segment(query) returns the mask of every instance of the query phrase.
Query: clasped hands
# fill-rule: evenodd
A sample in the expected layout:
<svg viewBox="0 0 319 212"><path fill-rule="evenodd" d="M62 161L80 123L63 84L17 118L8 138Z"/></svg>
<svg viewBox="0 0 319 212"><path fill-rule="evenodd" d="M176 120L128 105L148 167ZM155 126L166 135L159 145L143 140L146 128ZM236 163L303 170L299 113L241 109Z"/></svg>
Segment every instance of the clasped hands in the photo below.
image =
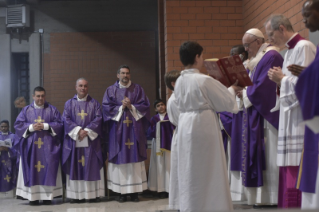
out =
<svg viewBox="0 0 319 212"><path fill-rule="evenodd" d="M126 107L130 110L132 110L132 107L131 102L129 98L125 97L122 101L122 108L125 109Z"/></svg>
<svg viewBox="0 0 319 212"><path fill-rule="evenodd" d="M9 150L8 147L2 146L0 147L0 151L8 151Z"/></svg>
<svg viewBox="0 0 319 212"><path fill-rule="evenodd" d="M44 124L42 123L36 123L32 125L32 126L35 131L40 131L44 129Z"/></svg>
<svg viewBox="0 0 319 212"><path fill-rule="evenodd" d="M283 73L281 67L272 67L274 68L270 68L268 72L268 75L269 79L276 83L276 84L280 86L281 85L281 81L285 75Z"/></svg>
<svg viewBox="0 0 319 212"><path fill-rule="evenodd" d="M78 135L78 138L81 142L87 135L88 137L88 131L86 131L82 129L80 129L78 133L79 137Z"/></svg>

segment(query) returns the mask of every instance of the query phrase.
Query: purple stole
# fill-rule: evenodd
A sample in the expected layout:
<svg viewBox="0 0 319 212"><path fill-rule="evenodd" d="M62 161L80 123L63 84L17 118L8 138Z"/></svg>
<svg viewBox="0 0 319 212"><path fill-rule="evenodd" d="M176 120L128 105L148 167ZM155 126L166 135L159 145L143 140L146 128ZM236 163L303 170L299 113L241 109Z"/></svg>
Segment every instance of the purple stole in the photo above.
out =
<svg viewBox="0 0 319 212"><path fill-rule="evenodd" d="M118 82L106 89L103 99L103 118L108 126L109 136L108 144L109 162L116 164L123 164L140 162L147 159L147 152L146 154L147 142L146 134L149 124L149 101L142 88L142 87L137 84L131 83L130 87L126 88L120 88ZM135 119L127 108L124 109L121 118L118 122L111 119L118 113L118 111L125 96L130 99L131 103L143 116L142 118L137 121Z"/></svg>
<svg viewBox="0 0 319 212"><path fill-rule="evenodd" d="M263 186L263 170L266 170L264 146L264 118L278 130L279 118L279 111L271 113L270 111L274 106L276 102L276 84L269 79L267 74L269 69L275 66L282 66L283 59L279 53L274 50L270 50L264 55L255 68L255 72L252 79L253 85L247 88L247 95L252 104L252 106L244 110L243 121L243 132L242 155L242 182L245 187L256 187Z"/></svg>
<svg viewBox="0 0 319 212"><path fill-rule="evenodd" d="M298 100L301 107L304 120L309 120L319 115L319 101L318 97L319 93L319 84L318 86L319 78L319 47L317 47L317 51L315 59L300 75L297 83L295 89ZM299 175L297 183L297 187L300 191L311 193L315 193L316 180L318 167L318 148L319 134L316 134L306 126L305 131L304 150L299 169Z"/></svg>
<svg viewBox="0 0 319 212"><path fill-rule="evenodd" d="M55 107L45 102L43 109L34 109L34 102L30 105L24 107L18 116L14 125L19 141L22 166L25 187L29 187L37 185L56 186L56 181L58 169L60 161L61 144L63 133L63 125L60 113ZM44 130L40 131L28 132L28 138L21 137L28 128L30 124L34 124L35 122L48 123L57 135L53 137L50 133L50 130Z"/></svg>
<svg viewBox="0 0 319 212"><path fill-rule="evenodd" d="M222 132L222 135L224 147L225 153L227 153L228 139L228 137L231 137L232 139L231 131L232 133L232 122L233 114L228 112L220 112L219 114L221 122L222 122L224 129L220 132Z"/></svg>
<svg viewBox="0 0 319 212"><path fill-rule="evenodd" d="M243 111L239 111L237 114L233 114L232 124L231 139L231 155L230 170L233 171L241 171L242 149L242 129L243 115Z"/></svg>
<svg viewBox="0 0 319 212"><path fill-rule="evenodd" d="M64 135L64 139L62 155L62 167L64 172L69 175L71 180L77 180L94 181L101 180L100 175L100 169L103 167L104 161L102 154L101 145L102 123L101 105L94 99L88 95L86 101L77 101L77 94L72 99L68 100L65 104L63 115L64 127L65 130ZM79 125L81 129L88 128L98 134L98 137L92 141L88 136L88 147L82 147L76 148L75 141L67 134Z"/></svg>
<svg viewBox="0 0 319 212"><path fill-rule="evenodd" d="M12 190L16 185L17 176L16 157L16 151L12 148L7 150L9 151L0 151L0 192L6 192ZM4 135L0 133L0 140L12 139L11 140L13 144L15 138L15 134L8 132L8 135Z"/></svg>
<svg viewBox="0 0 319 212"><path fill-rule="evenodd" d="M173 130L174 132L175 127L172 123L168 121L169 122L162 122L160 127L161 137L160 148L163 149L171 151L171 143L173 135ZM148 135L148 137L155 138L156 138L156 125L160 120L160 116L161 115L157 114L151 118L150 122L150 126L147 133ZM168 114L166 113L163 120L169 120Z"/></svg>

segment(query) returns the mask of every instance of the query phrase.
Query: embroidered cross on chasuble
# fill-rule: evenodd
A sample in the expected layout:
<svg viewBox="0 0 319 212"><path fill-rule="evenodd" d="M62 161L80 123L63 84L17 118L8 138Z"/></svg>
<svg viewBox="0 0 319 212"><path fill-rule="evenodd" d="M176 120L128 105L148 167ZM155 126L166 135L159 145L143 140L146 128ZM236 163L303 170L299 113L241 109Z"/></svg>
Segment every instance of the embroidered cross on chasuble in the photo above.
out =
<svg viewBox="0 0 319 212"><path fill-rule="evenodd" d="M83 120L85 116L89 115L83 111L85 110L81 110L81 113L76 114L79 116L81 116L81 120Z"/></svg>
<svg viewBox="0 0 319 212"><path fill-rule="evenodd" d="M82 163L83 168L85 165L85 158L82 154L81 160L78 160L78 162Z"/></svg>
<svg viewBox="0 0 319 212"><path fill-rule="evenodd" d="M5 180L8 182L10 182L11 176L10 178L7 174L5 179L4 177L4 181Z"/></svg>
<svg viewBox="0 0 319 212"><path fill-rule="evenodd" d="M46 167L43 165L41 165L41 161L38 161L37 165L34 166L36 167L38 172L39 172L42 170L40 169Z"/></svg>
<svg viewBox="0 0 319 212"><path fill-rule="evenodd" d="M44 121L45 120L41 119L41 116L38 116L38 119L34 120L36 123L43 123Z"/></svg>
<svg viewBox="0 0 319 212"><path fill-rule="evenodd" d="M124 144L127 145L130 150L130 146L134 145L134 142L130 142L130 139L127 140L129 141Z"/></svg>
<svg viewBox="0 0 319 212"><path fill-rule="evenodd" d="M42 138L38 138L38 141L33 142L37 145L38 145L38 149L40 149L43 144L44 144L41 139Z"/></svg>
<svg viewBox="0 0 319 212"><path fill-rule="evenodd" d="M132 123L132 120L129 119L127 115L125 122L124 120L123 123L127 125L128 128L130 126L128 125Z"/></svg>

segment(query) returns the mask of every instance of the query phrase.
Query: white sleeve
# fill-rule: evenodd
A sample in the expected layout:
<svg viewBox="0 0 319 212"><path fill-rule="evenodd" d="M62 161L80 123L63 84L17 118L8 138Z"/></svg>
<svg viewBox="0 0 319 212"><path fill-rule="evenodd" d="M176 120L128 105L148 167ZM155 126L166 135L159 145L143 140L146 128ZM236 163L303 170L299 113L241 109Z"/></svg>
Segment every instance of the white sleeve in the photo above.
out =
<svg viewBox="0 0 319 212"><path fill-rule="evenodd" d="M295 94L295 86L297 82L298 78L299 77L293 76L286 76L281 80L280 97L279 96L280 101L281 105L282 105L285 112L292 109L293 108L297 107L299 104L298 100Z"/></svg>
<svg viewBox="0 0 319 212"><path fill-rule="evenodd" d="M111 119L118 122L120 119L123 113L123 110L121 105L120 107L117 114Z"/></svg>
<svg viewBox="0 0 319 212"><path fill-rule="evenodd" d="M44 130L49 130L50 128L49 124L47 123L43 123L44 127L43 131ZM53 129L52 127L51 129L51 133L49 133L53 136L56 136L56 134Z"/></svg>
<svg viewBox="0 0 319 212"><path fill-rule="evenodd" d="M319 116L315 116L313 119L307 120L306 119L305 123L313 132L317 134L318 132L319 134Z"/></svg>
<svg viewBox="0 0 319 212"><path fill-rule="evenodd" d="M92 130L88 128L83 129L86 131L88 131L88 135L91 141L95 140L98 136L98 134Z"/></svg>
<svg viewBox="0 0 319 212"><path fill-rule="evenodd" d="M26 130L22 136L22 137L26 138L30 135L27 134L28 130L30 132L34 132L35 131L33 127L33 124L30 124L28 128L27 130L26 128Z"/></svg>
<svg viewBox="0 0 319 212"><path fill-rule="evenodd" d="M143 115L136 109L134 105L130 105L132 106L132 110L130 110L130 111L132 115L135 119L137 121L143 117Z"/></svg>
<svg viewBox="0 0 319 212"><path fill-rule="evenodd" d="M252 104L247 95L247 86L244 90L243 88L243 103L245 108L248 108L252 106Z"/></svg>
<svg viewBox="0 0 319 212"><path fill-rule="evenodd" d="M71 137L69 138L72 138L74 140L78 140L78 132L80 131L81 127L79 126L75 127L67 134Z"/></svg>

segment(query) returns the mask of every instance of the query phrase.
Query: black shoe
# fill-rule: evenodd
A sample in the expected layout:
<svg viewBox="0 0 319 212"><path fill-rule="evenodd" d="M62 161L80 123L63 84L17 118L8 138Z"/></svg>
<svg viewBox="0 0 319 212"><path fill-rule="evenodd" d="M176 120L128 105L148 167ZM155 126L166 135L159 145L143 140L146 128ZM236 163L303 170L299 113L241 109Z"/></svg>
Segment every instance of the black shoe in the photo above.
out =
<svg viewBox="0 0 319 212"><path fill-rule="evenodd" d="M80 203L85 203L87 201L84 199L80 199L82 200L78 200L77 203L82 204Z"/></svg>
<svg viewBox="0 0 319 212"><path fill-rule="evenodd" d="M43 200L43 205L51 205L52 204L51 200Z"/></svg>
<svg viewBox="0 0 319 212"><path fill-rule="evenodd" d="M24 200L28 200L22 197L17 195L16 198L17 199Z"/></svg>
<svg viewBox="0 0 319 212"><path fill-rule="evenodd" d="M70 203L72 204L79 203L85 203L85 199L80 200L78 199L71 199Z"/></svg>
<svg viewBox="0 0 319 212"><path fill-rule="evenodd" d="M168 193L166 192L160 192L159 195L160 200L161 199L168 198Z"/></svg>
<svg viewBox="0 0 319 212"><path fill-rule="evenodd" d="M119 202L122 203L127 201L127 199L126 195L120 195L119 198Z"/></svg>
<svg viewBox="0 0 319 212"><path fill-rule="evenodd" d="M132 193L131 195L130 193L131 201L134 202L139 202L138 193Z"/></svg>
<svg viewBox="0 0 319 212"><path fill-rule="evenodd" d="M99 197L98 197L94 199L90 199L89 202L92 203L96 203L101 201Z"/></svg>
<svg viewBox="0 0 319 212"><path fill-rule="evenodd" d="M33 205L39 205L39 200L34 200L36 201L29 201L29 205L35 206Z"/></svg>
<svg viewBox="0 0 319 212"><path fill-rule="evenodd" d="M266 208L264 209L270 208L268 209L273 208L277 208L277 205L268 205L254 204L253 207L255 209L263 209Z"/></svg>

